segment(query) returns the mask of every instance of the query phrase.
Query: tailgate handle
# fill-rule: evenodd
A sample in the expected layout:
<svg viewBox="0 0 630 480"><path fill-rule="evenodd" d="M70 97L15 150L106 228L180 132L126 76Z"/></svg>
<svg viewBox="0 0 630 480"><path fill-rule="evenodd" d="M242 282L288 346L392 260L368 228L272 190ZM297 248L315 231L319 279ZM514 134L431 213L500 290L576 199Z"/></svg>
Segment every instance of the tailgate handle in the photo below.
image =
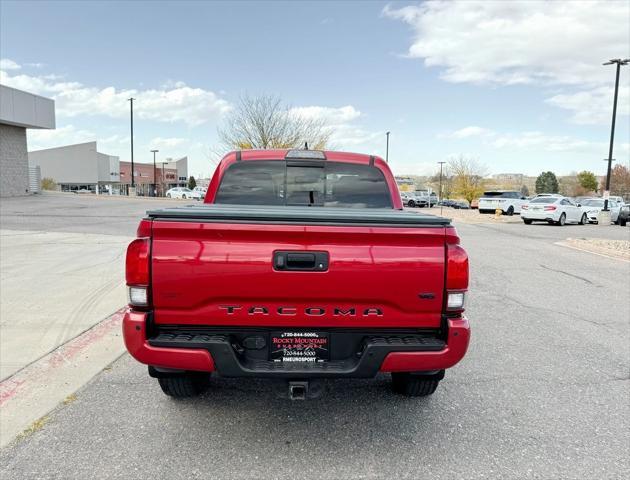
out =
<svg viewBox="0 0 630 480"><path fill-rule="evenodd" d="M273 265L275 270L286 271L326 271L328 268L328 252L307 252L285 251L278 251L274 253Z"/></svg>

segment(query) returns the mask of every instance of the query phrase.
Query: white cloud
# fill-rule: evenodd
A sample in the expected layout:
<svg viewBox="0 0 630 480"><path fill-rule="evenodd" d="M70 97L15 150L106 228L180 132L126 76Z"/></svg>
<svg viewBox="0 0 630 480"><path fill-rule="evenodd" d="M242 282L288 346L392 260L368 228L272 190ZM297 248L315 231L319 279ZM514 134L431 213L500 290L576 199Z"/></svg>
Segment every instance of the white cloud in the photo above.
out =
<svg viewBox="0 0 630 480"><path fill-rule="evenodd" d="M0 69L5 70L18 70L22 67L21 66L12 60L7 58L4 58L0 59Z"/></svg>
<svg viewBox="0 0 630 480"><path fill-rule="evenodd" d="M599 154L604 155L606 150L606 142L593 142L565 135L551 135L536 131L528 131L516 133L509 133L499 132L482 127L470 126L455 131L449 134L441 135L440 138L466 139L477 138L481 140L482 144L496 149L527 150L534 152L566 152Z"/></svg>
<svg viewBox="0 0 630 480"><path fill-rule="evenodd" d="M447 135L447 137L459 139L467 138L472 137L485 137L494 135L494 132L491 130L483 127L475 126L469 126L455 131Z"/></svg>
<svg viewBox="0 0 630 480"><path fill-rule="evenodd" d="M361 116L361 112L357 110L351 105L336 108L317 106L295 107L290 110L291 113L301 117L310 119L314 118L319 119L323 119L328 125L336 125L354 120Z"/></svg>
<svg viewBox="0 0 630 480"><path fill-rule="evenodd" d="M603 86L591 89L568 94L559 94L547 99L546 102L552 105L571 111L573 115L571 119L574 123L581 124L605 124L610 123L611 119L613 98L613 90L609 87ZM630 115L630 86L621 84L619 89L618 110L619 115Z"/></svg>
<svg viewBox="0 0 630 480"><path fill-rule="evenodd" d="M28 140L28 150L30 151L42 149L93 141L97 140L96 134L88 130L77 129L74 125L70 124L65 126L57 128L53 130L39 129L31 129L27 130Z"/></svg>
<svg viewBox="0 0 630 480"><path fill-rule="evenodd" d="M290 110L291 113L309 119L321 119L332 129L333 133L331 139L331 143L333 147L341 150L348 149L360 149L366 151L375 152L374 140L378 138L384 137L384 133L378 132L370 132L354 122L362 117L362 113L351 105L347 105L340 107L309 106L303 107L295 107Z"/></svg>
<svg viewBox="0 0 630 480"><path fill-rule="evenodd" d="M191 126L197 126L219 117L231 109L230 104L211 91L190 87L180 82L158 89L139 90L133 89L117 89L111 86L103 88L84 85L78 82L58 81L58 78L49 76L11 75L6 70L0 70L0 82L6 85L53 98L56 102L56 112L58 116L70 118L82 115L102 115L114 118L123 118L129 116L129 103L126 99L135 97L134 111L138 118L168 123L181 122Z"/></svg>
<svg viewBox="0 0 630 480"><path fill-rule="evenodd" d="M397 8L387 5L382 12L384 16L405 22L414 29L414 39L407 53L407 57L424 59L425 66L441 68L441 77L448 82L500 85L528 84L534 85L570 87L571 91L563 92L548 100L551 105L570 110L578 103L585 108L580 115L574 115L573 120L580 123L602 123L603 98L608 98L608 110L612 100L613 67L602 67L602 62L621 55L627 58L630 52L628 41L630 34L630 3L621 1L494 1L488 0L448 1L436 0L424 2L420 5ZM586 96L598 99L593 105L582 101ZM624 93L624 99L630 98Z"/></svg>
<svg viewBox="0 0 630 480"><path fill-rule="evenodd" d="M153 149L164 149L178 147L186 144L190 141L185 138L171 137L167 138L159 137L155 137L149 141L149 145L151 145Z"/></svg>

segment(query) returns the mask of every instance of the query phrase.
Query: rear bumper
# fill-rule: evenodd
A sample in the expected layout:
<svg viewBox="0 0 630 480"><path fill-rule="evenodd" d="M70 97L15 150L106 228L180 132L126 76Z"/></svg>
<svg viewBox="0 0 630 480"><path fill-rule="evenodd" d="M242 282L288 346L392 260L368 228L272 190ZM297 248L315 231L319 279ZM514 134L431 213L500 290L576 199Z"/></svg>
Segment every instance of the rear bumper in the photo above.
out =
<svg viewBox="0 0 630 480"><path fill-rule="evenodd" d="M344 360L332 361L321 364L277 363L262 360L244 361L234 350L229 339L225 335L164 336L148 339L146 330L147 313L128 310L123 318L123 334L126 347L130 354L141 363L168 370L203 371L208 372L217 371L220 375L230 377L280 377L286 378L319 377L346 377L369 378L380 372L416 372L442 370L452 367L460 361L467 351L470 335L469 323L465 317L448 320L448 333L446 341L430 338L411 341L402 341L398 338L386 337L366 337L365 347L360 354Z"/></svg>

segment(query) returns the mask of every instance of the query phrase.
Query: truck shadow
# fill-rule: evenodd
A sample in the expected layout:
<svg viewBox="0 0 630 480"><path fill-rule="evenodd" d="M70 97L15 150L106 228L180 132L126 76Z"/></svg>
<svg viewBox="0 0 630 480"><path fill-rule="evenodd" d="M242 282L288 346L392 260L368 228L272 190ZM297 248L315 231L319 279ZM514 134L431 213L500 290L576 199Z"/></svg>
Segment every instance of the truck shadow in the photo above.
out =
<svg viewBox="0 0 630 480"><path fill-rule="evenodd" d="M211 424L217 416L233 419L235 435L242 435L244 430L253 439L263 439L270 446L295 449L312 448L313 443L321 443L321 449L332 451L344 442L362 450L375 448L383 443L412 444L427 431L437 431L444 414L445 391L440 391L442 384L433 396L422 398L409 398L391 392L389 375L380 375L373 379L364 380L356 379L324 381L325 393L321 398L301 401L293 401L286 398L279 398L279 390L274 388L274 382L260 379L235 379L213 378L209 391L197 399L183 401L196 411L199 421L207 415Z"/></svg>

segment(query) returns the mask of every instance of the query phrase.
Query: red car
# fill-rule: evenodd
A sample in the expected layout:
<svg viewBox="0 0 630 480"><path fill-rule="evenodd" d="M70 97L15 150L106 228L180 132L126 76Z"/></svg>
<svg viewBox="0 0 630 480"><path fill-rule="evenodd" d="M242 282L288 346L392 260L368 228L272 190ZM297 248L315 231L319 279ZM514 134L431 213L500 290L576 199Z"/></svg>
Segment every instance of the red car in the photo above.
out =
<svg viewBox="0 0 630 480"><path fill-rule="evenodd" d="M149 211L138 227L137 238L127 247L126 276L130 303L123 322L124 340L130 355L147 366L167 396L182 397L194 395L206 389L211 372L226 377L253 377L282 379L284 392L292 399L316 398L322 391L322 378L370 378L381 372L391 373L394 391L412 396L432 395L447 370L464 357L469 341L469 322L463 314L465 293L468 287L468 258L450 221L436 216L403 211L397 185L386 163L378 157L349 153L302 150L251 150L226 154L215 171L203 204Z"/></svg>

